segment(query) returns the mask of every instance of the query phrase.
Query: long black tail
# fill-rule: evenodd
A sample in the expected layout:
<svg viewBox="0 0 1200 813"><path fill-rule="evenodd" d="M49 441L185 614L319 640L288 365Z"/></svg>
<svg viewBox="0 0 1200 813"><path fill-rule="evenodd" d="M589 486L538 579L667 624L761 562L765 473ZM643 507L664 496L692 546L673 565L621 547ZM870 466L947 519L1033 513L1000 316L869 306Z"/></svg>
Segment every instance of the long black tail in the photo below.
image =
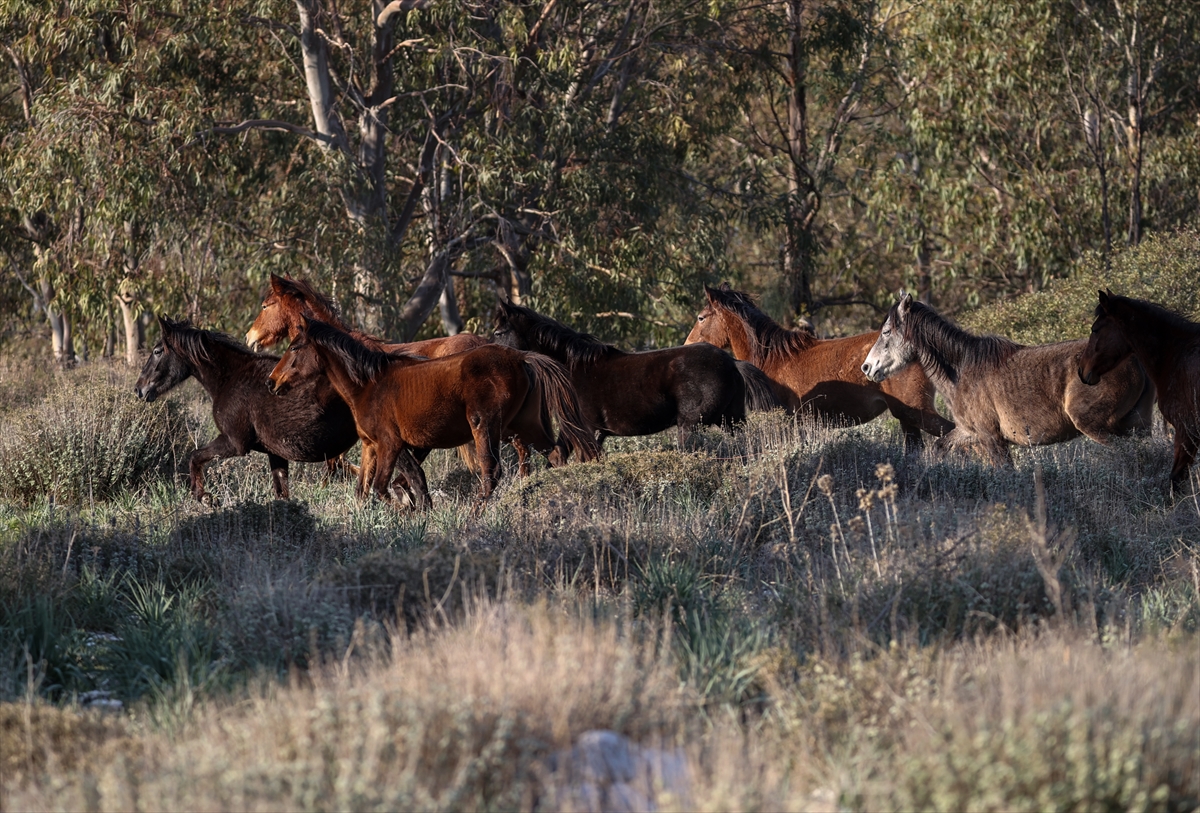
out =
<svg viewBox="0 0 1200 813"><path fill-rule="evenodd" d="M746 412L755 411L766 411L783 406L776 397L772 388L770 380L762 370L749 362L740 360L735 363L742 377L745 388L745 406Z"/></svg>

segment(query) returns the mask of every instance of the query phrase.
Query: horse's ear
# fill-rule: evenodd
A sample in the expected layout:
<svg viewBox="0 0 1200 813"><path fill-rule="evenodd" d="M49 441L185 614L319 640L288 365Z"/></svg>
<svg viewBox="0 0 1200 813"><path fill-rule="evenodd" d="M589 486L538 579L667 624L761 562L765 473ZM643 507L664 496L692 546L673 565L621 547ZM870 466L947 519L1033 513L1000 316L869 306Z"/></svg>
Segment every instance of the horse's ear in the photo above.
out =
<svg viewBox="0 0 1200 813"><path fill-rule="evenodd" d="M707 300L711 303L713 299L713 295L716 289L712 288L706 284L703 285L705 295Z"/></svg>
<svg viewBox="0 0 1200 813"><path fill-rule="evenodd" d="M1103 307L1107 306L1109 298L1111 295L1111 291L1103 290L1098 290L1098 298L1100 306Z"/></svg>
<svg viewBox="0 0 1200 813"><path fill-rule="evenodd" d="M902 317L907 315L912 305L913 299L911 294L902 290L900 296L898 303L898 312Z"/></svg>
<svg viewBox="0 0 1200 813"><path fill-rule="evenodd" d="M283 288L284 282L283 278L272 272L270 275L270 285L271 289L274 293L279 294Z"/></svg>

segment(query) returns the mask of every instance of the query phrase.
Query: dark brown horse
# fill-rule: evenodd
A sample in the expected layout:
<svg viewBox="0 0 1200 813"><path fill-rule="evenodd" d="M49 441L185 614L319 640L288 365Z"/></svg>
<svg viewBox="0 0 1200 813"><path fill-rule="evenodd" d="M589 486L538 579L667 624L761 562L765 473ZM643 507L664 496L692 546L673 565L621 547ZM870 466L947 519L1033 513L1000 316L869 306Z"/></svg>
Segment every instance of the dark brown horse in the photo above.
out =
<svg viewBox="0 0 1200 813"><path fill-rule="evenodd" d="M304 319L315 319L337 327L369 347L387 352L403 352L431 358L437 358L468 350L489 343L489 339L470 333L406 343L391 342L350 328L342 322L333 303L305 282L272 274L270 278L270 288L259 313L246 335L246 342L252 347L273 347L286 339L296 341L302 333Z"/></svg>
<svg viewBox="0 0 1200 813"><path fill-rule="evenodd" d="M716 425L743 421L749 410L766 410L778 405L762 372L748 364L740 364L719 349L704 345L630 353L571 329L552 319L521 306L500 302L495 315L495 342L515 348L547 354L569 369L585 418L596 428L601 444L605 437L654 434L676 425L681 446L690 430L697 424Z"/></svg>
<svg viewBox="0 0 1200 813"><path fill-rule="evenodd" d="M1078 363L1078 376L1085 384L1092 385L1105 381L1112 370L1133 354L1147 371L1157 390L1159 407L1164 419L1174 430L1174 458L1170 475L1172 487L1177 488L1186 480L1200 444L1200 325L1156 304L1100 291L1090 337Z"/></svg>
<svg viewBox="0 0 1200 813"><path fill-rule="evenodd" d="M327 380L310 379L283 398L272 398L263 381L280 358L258 354L224 334L194 328L188 323L159 318L162 336L153 348L136 383L135 394L150 403L193 375L212 398L214 422L220 433L216 439L194 453L190 460L190 486L197 499L204 500L203 468L212 458L243 456L252 451L267 453L276 497L288 499L288 461L313 462L333 460L348 450L358 439L352 413Z"/></svg>
<svg viewBox="0 0 1200 813"><path fill-rule="evenodd" d="M993 465L1012 464L1008 444L1037 445L1060 442L1083 435L1103 444L1112 436L1149 429L1155 388L1139 363L1132 359L1112 370L1095 388L1082 385L1075 371L1086 341L1079 340L1029 347L995 336L976 336L963 329L905 293L888 313L879 337L862 366L865 375L878 382L916 362L943 395L955 419L955 429L938 440L935 447L941 453L953 447L979 444Z"/></svg>
<svg viewBox="0 0 1200 813"><path fill-rule="evenodd" d="M786 330L753 304L748 295L725 286L716 289L705 286L707 301L688 337L686 343L706 342L730 350L736 358L746 360L761 368L772 382L777 399L791 411L810 410L822 419L857 424L869 421L888 411L899 420L909 450L919 449L923 443L922 430L940 437L953 429L954 424L941 417L934 408L934 387L919 367L913 367L881 384L868 379L860 369L863 359L878 337L878 331L837 339L821 339L808 330Z"/></svg>
<svg viewBox="0 0 1200 813"><path fill-rule="evenodd" d="M293 383L311 379L296 373L306 355L311 357L351 409L364 448L357 492L364 497L370 486L384 500L391 500L388 488L393 470L398 466L418 506L431 505L420 462L431 448L453 448L473 440L482 471L482 499L489 497L499 478L499 445L507 438L547 454L555 445L551 416L558 421L563 443L575 448L583 460L595 459L600 451L585 424L565 370L551 359L490 344L462 353L431 360L372 349L336 327L315 320L307 322L304 334L284 355L269 376L271 389L282 391Z"/></svg>

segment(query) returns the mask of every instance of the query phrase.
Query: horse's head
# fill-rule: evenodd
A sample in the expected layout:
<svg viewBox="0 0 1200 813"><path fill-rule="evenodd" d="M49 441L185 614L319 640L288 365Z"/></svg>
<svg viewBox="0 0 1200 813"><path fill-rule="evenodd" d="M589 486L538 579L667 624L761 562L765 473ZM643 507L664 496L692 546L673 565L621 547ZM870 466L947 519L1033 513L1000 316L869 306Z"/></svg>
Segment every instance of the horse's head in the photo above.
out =
<svg viewBox="0 0 1200 813"><path fill-rule="evenodd" d="M270 287L263 301L260 312L245 337L246 343L252 348L272 347L287 338L295 338L298 333L295 316L299 314L301 304L295 295L289 280L272 274L270 280Z"/></svg>
<svg viewBox="0 0 1200 813"><path fill-rule="evenodd" d="M163 333L152 349L135 384L135 393L139 399L152 403L160 395L164 394L191 376L193 371L188 363L178 352L172 342L174 336L183 323L159 317L158 322Z"/></svg>
<svg viewBox="0 0 1200 813"><path fill-rule="evenodd" d="M267 388L274 395L281 395L306 373L313 359L310 345L306 339L302 338L290 346L270 372L267 382Z"/></svg>
<svg viewBox="0 0 1200 813"><path fill-rule="evenodd" d="M517 307L501 300L497 306L494 316L494 324L493 341L498 344L520 350L528 349L518 327L521 319L521 314Z"/></svg>
<svg viewBox="0 0 1200 813"><path fill-rule="evenodd" d="M686 339L684 344L692 344L700 342L705 342L727 350L732 343L722 315L724 311L714 302L713 289L705 285L706 302L703 308L697 313L696 322Z"/></svg>
<svg viewBox="0 0 1200 813"><path fill-rule="evenodd" d="M1099 301L1087 346L1079 358L1077 372L1082 382L1089 385L1096 385L1102 376L1117 366L1133 353L1133 349L1125 335L1122 325L1122 320L1116 317L1113 312L1119 305L1112 296L1111 292L1099 291Z"/></svg>
<svg viewBox="0 0 1200 813"><path fill-rule="evenodd" d="M899 301L890 310L880 330L880 335L868 354L861 368L865 376L871 381L880 382L902 369L915 360L916 352L912 343L905 337L905 323L912 306L912 295L902 291Z"/></svg>

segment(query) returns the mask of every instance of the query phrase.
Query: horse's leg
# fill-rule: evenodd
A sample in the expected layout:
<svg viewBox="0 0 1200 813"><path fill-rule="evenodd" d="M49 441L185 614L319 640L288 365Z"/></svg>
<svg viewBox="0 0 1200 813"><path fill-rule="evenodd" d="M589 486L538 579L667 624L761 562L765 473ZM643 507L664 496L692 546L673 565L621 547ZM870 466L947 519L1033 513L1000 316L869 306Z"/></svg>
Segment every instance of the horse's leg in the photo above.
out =
<svg viewBox="0 0 1200 813"><path fill-rule="evenodd" d="M480 510L483 502L489 498L500 478L499 463L499 441L502 431L502 423L499 414L487 416L477 414L470 417L480 467L481 489L481 498L476 504L476 511Z"/></svg>
<svg viewBox="0 0 1200 813"><path fill-rule="evenodd" d="M192 454L189 465L189 484L193 494L198 501L204 502L206 497L203 481L203 469L211 459L222 457L234 457L239 455L232 441L225 434L220 434L217 438Z"/></svg>
<svg viewBox="0 0 1200 813"><path fill-rule="evenodd" d="M376 495L385 502L394 503L394 498L389 488L392 479L391 475L396 465L398 458L405 454L406 450L390 444L377 444L374 456L374 469L371 482L371 486Z"/></svg>
<svg viewBox="0 0 1200 813"><path fill-rule="evenodd" d="M980 445L985 456L994 467L1012 467L1014 464L1009 445L998 432L978 439Z"/></svg>
<svg viewBox="0 0 1200 813"><path fill-rule="evenodd" d="M430 510L432 506L432 500L428 490L425 474L413 450L406 448L399 453L395 461L395 466L400 476L395 479L398 484L402 476L407 484L407 489L411 498L414 511Z"/></svg>
<svg viewBox="0 0 1200 813"><path fill-rule="evenodd" d="M1189 476L1190 469L1195 459L1200 441L1200 427L1192 427L1182 424L1175 428L1174 457L1170 475L1172 491L1179 491Z"/></svg>
<svg viewBox="0 0 1200 813"><path fill-rule="evenodd" d="M359 468L351 464L346 458L344 453L335 457L326 459L326 469L325 480L329 481L336 475L340 473L350 477L357 477Z"/></svg>
<svg viewBox="0 0 1200 813"><path fill-rule="evenodd" d="M933 454L936 459L942 459L952 450L960 449L976 444L976 438L957 426L953 430L939 437L933 444Z"/></svg>
<svg viewBox="0 0 1200 813"><path fill-rule="evenodd" d="M369 487L373 480L376 460L376 450L375 443L362 439L362 452L357 483L355 491L356 499L363 500L368 496Z"/></svg>
<svg viewBox="0 0 1200 813"><path fill-rule="evenodd" d="M289 491L288 474L289 464L287 460L272 453L268 452L268 457L274 491L276 499L289 500Z"/></svg>
<svg viewBox="0 0 1200 813"><path fill-rule="evenodd" d="M567 465L571 451L567 443L560 434L559 438L555 441L553 449L547 457L549 465L553 468ZM609 436L609 433L602 431L597 431L595 435L597 446L597 451L601 453L604 440Z"/></svg>

